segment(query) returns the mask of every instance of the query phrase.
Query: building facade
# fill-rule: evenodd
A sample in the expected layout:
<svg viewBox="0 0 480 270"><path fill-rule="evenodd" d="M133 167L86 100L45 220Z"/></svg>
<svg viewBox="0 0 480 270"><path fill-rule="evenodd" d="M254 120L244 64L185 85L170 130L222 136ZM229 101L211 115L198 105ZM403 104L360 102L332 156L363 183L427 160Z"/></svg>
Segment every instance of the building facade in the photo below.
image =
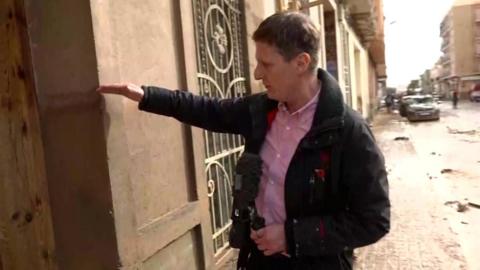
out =
<svg viewBox="0 0 480 270"><path fill-rule="evenodd" d="M4 0L0 5L0 36L9 38L0 40L1 96L0 131L1 163L0 208L0 269L215 269L233 255L227 241L230 226L231 188L235 161L243 150L243 139L237 136L208 132L181 124L172 119L139 112L135 103L116 96L100 96L94 91L99 84L122 82L162 86L172 89L187 89L197 94L221 98L236 97L262 91L262 83L252 79L255 63L254 44L250 37L260 22L269 15L282 10L298 10L308 14L322 32L322 45L319 64L339 80L346 102L368 119L372 117L376 97L385 78L382 1L333 1L243 1L239 0L123 1L75 1L57 0L49 2Z"/></svg>
<svg viewBox="0 0 480 270"><path fill-rule="evenodd" d="M442 68L440 74L440 90L444 96L450 96L452 91L458 90L460 98L467 98L468 92L476 83L480 83L480 1L476 0L457 0L443 20L440 26L440 34L442 38L442 42L441 49L443 53L440 62Z"/></svg>
<svg viewBox="0 0 480 270"><path fill-rule="evenodd" d="M426 94L433 94L434 92L434 82L432 76L432 70L430 69L426 69L420 76L420 87L423 93Z"/></svg>

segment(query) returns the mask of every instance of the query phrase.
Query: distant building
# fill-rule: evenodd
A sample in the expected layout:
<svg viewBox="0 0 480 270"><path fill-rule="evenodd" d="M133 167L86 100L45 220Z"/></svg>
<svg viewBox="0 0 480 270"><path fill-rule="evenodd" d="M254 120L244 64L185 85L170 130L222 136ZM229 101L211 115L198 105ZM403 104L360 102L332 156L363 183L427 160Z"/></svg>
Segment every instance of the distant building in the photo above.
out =
<svg viewBox="0 0 480 270"><path fill-rule="evenodd" d="M432 94L434 89L433 88L433 84L431 76L431 70L427 69L424 73L420 75L420 87L422 92L428 94Z"/></svg>
<svg viewBox="0 0 480 270"><path fill-rule="evenodd" d="M438 94L442 97L446 95L444 90L441 87L441 77L443 73L443 68L441 64L440 65L441 59L439 59L430 70L430 74L432 86L432 93L437 94Z"/></svg>
<svg viewBox="0 0 480 270"><path fill-rule="evenodd" d="M439 87L444 95L450 95L452 91L458 90L461 98L465 98L468 92L474 84L480 82L480 0L456 0L452 7L443 20L440 26L440 34L443 40L441 47L443 54L439 62L441 66L441 71L438 77Z"/></svg>

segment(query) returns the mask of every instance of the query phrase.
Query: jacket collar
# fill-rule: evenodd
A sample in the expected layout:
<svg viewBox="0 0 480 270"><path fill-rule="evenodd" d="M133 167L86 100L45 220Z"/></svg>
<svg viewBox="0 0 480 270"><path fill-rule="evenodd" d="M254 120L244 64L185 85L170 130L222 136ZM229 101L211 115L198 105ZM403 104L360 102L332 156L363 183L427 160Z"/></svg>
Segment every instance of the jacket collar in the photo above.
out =
<svg viewBox="0 0 480 270"><path fill-rule="evenodd" d="M316 75L321 82L321 89L318 103L314 117L311 132L316 133L326 129L343 127L343 120L345 112L345 106L342 93L336 80L324 70L319 68Z"/></svg>
<svg viewBox="0 0 480 270"><path fill-rule="evenodd" d="M344 115L346 110L341 90L335 79L325 71L321 69L318 69L318 79L322 82L322 87L319 98L311 129L307 133L302 141L301 140L300 146L304 148L319 148L334 144L339 138L339 133L332 131L337 131L343 127L344 123Z"/></svg>
<svg viewBox="0 0 480 270"><path fill-rule="evenodd" d="M325 131L338 129L342 127L344 122L345 107L341 90L336 80L323 69L318 69L317 76L321 83L321 90L319 95L319 99L310 131L306 134L307 142L313 140ZM251 96L252 100L258 100L260 103L256 101L252 102L250 108L250 112L252 116L252 127L251 142L247 139L248 144L246 145L247 151L258 152L262 144L268 129L268 118L269 112L277 110L278 102L268 98L265 92Z"/></svg>
<svg viewBox="0 0 480 270"><path fill-rule="evenodd" d="M317 77L321 82L321 89L320 93L318 97L319 99L316 110L313 122L312 127L316 126L320 126L324 124L330 122L335 120L333 119L343 118L345 111L343 96L338 83L328 72L318 67L317 73ZM268 111L274 110L278 107L278 102L267 97L266 93L260 93L266 98L265 105Z"/></svg>

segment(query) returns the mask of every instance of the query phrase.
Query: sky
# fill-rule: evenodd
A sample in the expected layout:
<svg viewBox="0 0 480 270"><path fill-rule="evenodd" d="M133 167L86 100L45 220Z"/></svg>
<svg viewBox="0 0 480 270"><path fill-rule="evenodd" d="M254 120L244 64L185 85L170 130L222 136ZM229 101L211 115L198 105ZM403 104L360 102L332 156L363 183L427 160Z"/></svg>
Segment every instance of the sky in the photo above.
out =
<svg viewBox="0 0 480 270"><path fill-rule="evenodd" d="M441 55L440 23L451 7L453 0L384 0L386 61L387 69L387 85L390 87L406 87L412 79L419 79L419 76L427 69L431 69Z"/></svg>

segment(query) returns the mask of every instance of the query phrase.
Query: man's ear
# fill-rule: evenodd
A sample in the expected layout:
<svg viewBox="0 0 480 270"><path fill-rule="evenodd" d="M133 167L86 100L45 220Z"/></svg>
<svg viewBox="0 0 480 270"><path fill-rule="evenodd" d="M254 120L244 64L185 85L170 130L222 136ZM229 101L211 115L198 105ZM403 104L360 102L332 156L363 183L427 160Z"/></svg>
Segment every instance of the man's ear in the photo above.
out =
<svg viewBox="0 0 480 270"><path fill-rule="evenodd" d="M301 53L295 57L295 66L297 70L297 72L302 73L308 70L311 62L312 60L309 54L305 52L303 52Z"/></svg>

